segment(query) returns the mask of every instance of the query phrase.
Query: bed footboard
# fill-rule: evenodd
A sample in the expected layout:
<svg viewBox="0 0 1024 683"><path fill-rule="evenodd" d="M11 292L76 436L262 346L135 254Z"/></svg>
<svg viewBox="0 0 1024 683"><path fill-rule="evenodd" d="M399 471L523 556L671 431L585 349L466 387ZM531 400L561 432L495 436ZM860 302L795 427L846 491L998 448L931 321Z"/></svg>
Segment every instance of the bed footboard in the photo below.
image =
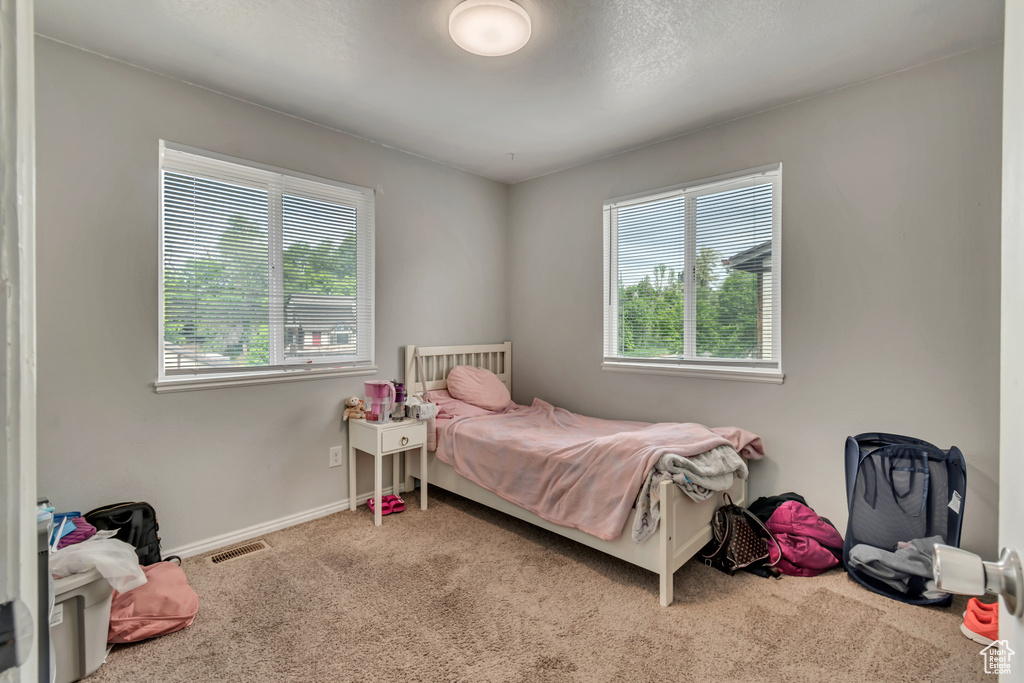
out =
<svg viewBox="0 0 1024 683"><path fill-rule="evenodd" d="M710 499L700 502L693 501L668 479L660 483L660 496L663 506L658 532L659 546L660 603L665 608L673 602L673 579L675 571L700 551L712 538L710 523L716 510L725 503L724 494L728 492L736 505L744 506L747 501L747 481L738 479L729 491L715 493Z"/></svg>

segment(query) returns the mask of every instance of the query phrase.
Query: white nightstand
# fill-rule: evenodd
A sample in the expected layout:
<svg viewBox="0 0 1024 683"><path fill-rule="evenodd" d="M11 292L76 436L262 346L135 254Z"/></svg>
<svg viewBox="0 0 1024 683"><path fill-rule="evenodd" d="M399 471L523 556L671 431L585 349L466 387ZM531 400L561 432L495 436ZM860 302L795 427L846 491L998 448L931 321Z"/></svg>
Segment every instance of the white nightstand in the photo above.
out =
<svg viewBox="0 0 1024 683"><path fill-rule="evenodd" d="M381 507L382 489L382 460L385 455L393 455L393 494L399 496L399 454L407 451L407 459L412 455L411 451L417 448L420 452L422 477L421 481L420 504L421 509L427 509L427 482L426 478L427 458L427 422L407 418L403 421L383 423L369 422L364 419L349 419L349 470L350 510L354 511L357 507L356 474L356 462L355 451L359 450L374 456L374 482L374 522L378 527L382 521Z"/></svg>

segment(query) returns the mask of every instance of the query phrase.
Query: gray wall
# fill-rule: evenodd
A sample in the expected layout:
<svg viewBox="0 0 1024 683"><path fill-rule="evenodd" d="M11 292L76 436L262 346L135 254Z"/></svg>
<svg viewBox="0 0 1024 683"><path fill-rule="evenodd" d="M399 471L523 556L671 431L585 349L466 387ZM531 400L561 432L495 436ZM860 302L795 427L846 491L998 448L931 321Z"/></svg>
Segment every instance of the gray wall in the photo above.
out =
<svg viewBox="0 0 1024 683"><path fill-rule="evenodd" d="M347 499L347 467L328 469L328 448L346 443L340 417L343 397L362 393L362 377L156 395L152 387L158 368L158 142L160 138L379 190L376 203L376 355L381 379L399 376L401 345L490 342L507 338L505 302L506 284L507 186L46 40L37 40L38 230L39 490L63 509L82 509L123 500L146 500L158 510L166 549ZM360 461L360 491L372 490L371 459Z"/></svg>
<svg viewBox="0 0 1024 683"><path fill-rule="evenodd" d="M998 466L1001 46L997 45L516 185L510 189L509 322L515 350L515 400L522 402L536 396L581 413L656 421L669 420L743 426L763 436L768 457L751 468L753 496L794 490L806 496L811 506L845 528L846 512L842 458L844 437L870 430L916 435L943 447L958 444L969 459L964 547L995 556ZM602 200L774 162L783 162L782 344L785 384L776 385L602 372Z"/></svg>

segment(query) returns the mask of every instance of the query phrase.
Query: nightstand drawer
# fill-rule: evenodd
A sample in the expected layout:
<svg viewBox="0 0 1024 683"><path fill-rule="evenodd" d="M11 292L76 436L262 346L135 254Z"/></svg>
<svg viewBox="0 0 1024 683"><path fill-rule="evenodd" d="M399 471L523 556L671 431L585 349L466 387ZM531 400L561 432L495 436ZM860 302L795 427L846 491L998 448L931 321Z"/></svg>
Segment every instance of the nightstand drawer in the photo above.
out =
<svg viewBox="0 0 1024 683"><path fill-rule="evenodd" d="M426 442L426 431L424 423L416 422L407 426L381 431L381 451L386 453L397 450L405 450L420 446Z"/></svg>

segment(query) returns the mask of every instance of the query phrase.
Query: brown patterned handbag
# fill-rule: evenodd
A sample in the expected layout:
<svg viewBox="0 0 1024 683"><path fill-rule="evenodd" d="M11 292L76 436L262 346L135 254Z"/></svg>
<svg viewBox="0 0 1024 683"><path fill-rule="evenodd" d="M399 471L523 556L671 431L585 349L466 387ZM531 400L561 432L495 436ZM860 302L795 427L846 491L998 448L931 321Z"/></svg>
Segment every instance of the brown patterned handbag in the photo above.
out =
<svg viewBox="0 0 1024 683"><path fill-rule="evenodd" d="M766 567L773 567L781 558L781 549L772 535L760 520L746 509L734 504L727 492L725 498L726 503L717 510L711 524L714 539L702 550L702 557L707 564L731 575L737 570L757 564ZM778 550L775 561L771 561L770 544Z"/></svg>

